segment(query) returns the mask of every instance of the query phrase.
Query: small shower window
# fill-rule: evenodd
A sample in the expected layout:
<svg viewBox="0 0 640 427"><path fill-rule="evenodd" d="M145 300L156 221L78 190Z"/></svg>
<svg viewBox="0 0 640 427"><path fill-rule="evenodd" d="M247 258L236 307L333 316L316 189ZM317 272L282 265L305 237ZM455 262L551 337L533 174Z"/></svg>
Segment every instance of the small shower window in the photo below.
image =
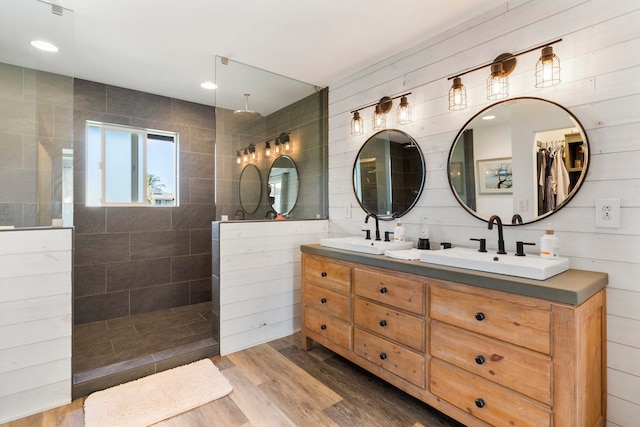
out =
<svg viewBox="0 0 640 427"><path fill-rule="evenodd" d="M178 206L178 133L87 121L86 128L87 170L86 175L86 206Z"/></svg>

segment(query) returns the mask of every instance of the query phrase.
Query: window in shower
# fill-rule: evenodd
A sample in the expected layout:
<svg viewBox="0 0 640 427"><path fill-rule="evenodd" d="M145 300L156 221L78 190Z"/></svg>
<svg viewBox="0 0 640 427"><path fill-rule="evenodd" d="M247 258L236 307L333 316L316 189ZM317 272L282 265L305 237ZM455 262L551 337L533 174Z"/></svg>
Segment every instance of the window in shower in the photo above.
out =
<svg viewBox="0 0 640 427"><path fill-rule="evenodd" d="M86 129L87 170L86 177L86 206L178 206L178 133L94 122L87 122Z"/></svg>

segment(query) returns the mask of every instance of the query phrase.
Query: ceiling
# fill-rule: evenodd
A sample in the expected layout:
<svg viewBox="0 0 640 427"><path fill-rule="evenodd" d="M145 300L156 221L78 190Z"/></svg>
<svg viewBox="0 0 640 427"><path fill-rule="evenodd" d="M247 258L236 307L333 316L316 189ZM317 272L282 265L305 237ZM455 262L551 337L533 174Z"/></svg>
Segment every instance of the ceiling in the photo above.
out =
<svg viewBox="0 0 640 427"><path fill-rule="evenodd" d="M231 109L245 108L243 93L251 93L249 108L265 115L278 108L269 104L269 99L282 95L282 87L270 92L262 79L275 80L280 78L298 87L291 94L329 86L371 65L505 3L507 0L411 0L395 1L373 0L118 0L50 0L66 9L62 17L51 13L51 5L36 0L3 0L0 4L0 61L71 75L80 78ZM57 43L62 40L61 50L56 54L34 52L27 42L34 37L46 38ZM217 56L229 58L239 69L216 76L214 64ZM215 91L207 91L198 86L205 80L214 80L220 87Z"/></svg>

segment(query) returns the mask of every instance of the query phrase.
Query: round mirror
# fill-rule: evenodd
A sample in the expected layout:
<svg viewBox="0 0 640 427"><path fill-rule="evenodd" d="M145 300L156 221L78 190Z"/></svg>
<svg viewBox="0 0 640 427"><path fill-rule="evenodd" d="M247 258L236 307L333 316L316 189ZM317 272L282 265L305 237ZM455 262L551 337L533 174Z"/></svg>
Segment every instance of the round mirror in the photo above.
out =
<svg viewBox="0 0 640 427"><path fill-rule="evenodd" d="M353 185L355 194L360 205L366 212L375 214L382 219L391 219L391 215L403 216L415 205L422 191L425 178L425 172L422 152L414 139L404 132L397 130L383 130L370 137L361 148L356 158L353 170Z"/></svg>
<svg viewBox="0 0 640 427"><path fill-rule="evenodd" d="M243 210L248 214L252 214L256 212L260 204L262 193L262 185L260 171L254 164L248 164L242 170L239 182L239 192L240 204Z"/></svg>
<svg viewBox="0 0 640 427"><path fill-rule="evenodd" d="M288 156L283 156L278 157L273 163L269 171L268 184L267 190L269 202L276 213L284 215L289 214L293 209L297 201L299 184L297 168L292 159Z"/></svg>
<svg viewBox="0 0 640 427"><path fill-rule="evenodd" d="M485 221L492 215L499 215L505 224L530 223L547 217L568 203L577 192L585 178L589 162L589 148L586 133L575 116L562 106L539 98L522 97L502 101L485 108L468 121L457 135L449 154L448 173L450 186L457 200L468 212Z"/></svg>

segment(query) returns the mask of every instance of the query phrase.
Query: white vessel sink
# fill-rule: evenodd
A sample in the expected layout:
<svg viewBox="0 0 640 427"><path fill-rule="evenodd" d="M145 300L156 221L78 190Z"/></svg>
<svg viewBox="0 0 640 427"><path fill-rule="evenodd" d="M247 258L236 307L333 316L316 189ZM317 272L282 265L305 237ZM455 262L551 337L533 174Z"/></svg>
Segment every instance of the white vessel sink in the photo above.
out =
<svg viewBox="0 0 640 427"><path fill-rule="evenodd" d="M535 255L517 256L513 254L499 255L494 252L479 252L475 249L461 248L453 248L443 250L425 251L420 254L420 261L423 262L474 270L540 280L544 280L569 269L569 262L568 258L545 259Z"/></svg>
<svg viewBox="0 0 640 427"><path fill-rule="evenodd" d="M377 241L373 239L368 240L363 237L340 237L338 238L325 238L320 241L321 246L322 246L370 254L382 254L387 250L400 250L412 248L413 244L412 242L404 242L398 243L381 241Z"/></svg>

